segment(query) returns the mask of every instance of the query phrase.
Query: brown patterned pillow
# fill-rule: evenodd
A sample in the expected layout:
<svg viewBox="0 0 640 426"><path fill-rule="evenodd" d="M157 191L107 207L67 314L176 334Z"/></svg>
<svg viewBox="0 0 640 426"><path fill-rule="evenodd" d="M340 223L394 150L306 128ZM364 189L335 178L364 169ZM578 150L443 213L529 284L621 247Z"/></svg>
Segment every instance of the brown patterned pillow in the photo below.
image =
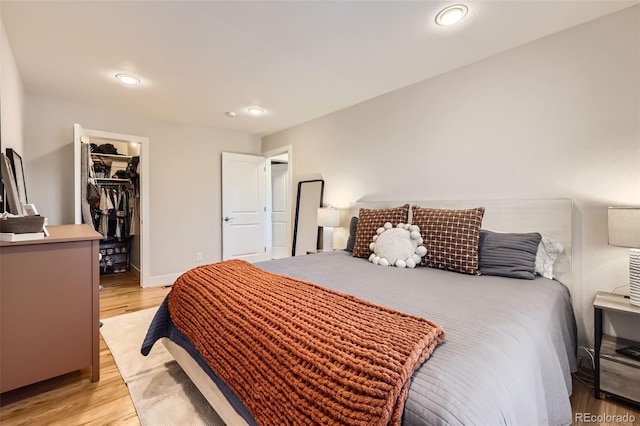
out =
<svg viewBox="0 0 640 426"><path fill-rule="evenodd" d="M412 206L412 212L413 216L412 223L420 227L427 253L422 263L427 266L470 274L479 274L478 250L481 225L485 207L463 210L435 209Z"/></svg>
<svg viewBox="0 0 640 426"><path fill-rule="evenodd" d="M359 212L359 216L355 241L352 257L368 258L372 252L369 247L378 228L382 227L386 222L390 222L395 226L398 222L407 223L408 219L409 204L404 204L406 205L394 208L380 209L369 209L361 208Z"/></svg>

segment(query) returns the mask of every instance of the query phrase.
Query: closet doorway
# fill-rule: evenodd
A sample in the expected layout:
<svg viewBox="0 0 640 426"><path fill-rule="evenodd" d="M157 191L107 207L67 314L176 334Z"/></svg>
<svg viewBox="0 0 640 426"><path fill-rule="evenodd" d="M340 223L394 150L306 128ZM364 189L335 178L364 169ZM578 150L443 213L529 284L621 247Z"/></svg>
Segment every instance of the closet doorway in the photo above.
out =
<svg viewBox="0 0 640 426"><path fill-rule="evenodd" d="M271 240L272 242L271 259L277 259L290 256L291 230L291 167L289 159L289 152L267 157L267 164L270 168L270 184L271 190L270 194L271 208Z"/></svg>
<svg viewBox="0 0 640 426"><path fill-rule="evenodd" d="M78 124L74 124L74 194L75 204L74 215L76 224L91 223L97 230L100 226L105 238L101 244L101 273L119 273L127 270L139 276L141 288L149 284L149 268L150 262L148 221L149 185L149 138L84 128ZM112 215L99 217L98 201L94 201L94 209L85 201L88 197L88 192L97 190L101 198L100 202L108 202L116 207ZM104 171L97 166L105 166Z"/></svg>
<svg viewBox="0 0 640 426"><path fill-rule="evenodd" d="M273 150L263 152L262 156L266 158L267 188L267 205L268 219L267 245L270 249L269 254L271 259L277 259L290 256L292 240L292 194L293 158L292 145L287 145Z"/></svg>

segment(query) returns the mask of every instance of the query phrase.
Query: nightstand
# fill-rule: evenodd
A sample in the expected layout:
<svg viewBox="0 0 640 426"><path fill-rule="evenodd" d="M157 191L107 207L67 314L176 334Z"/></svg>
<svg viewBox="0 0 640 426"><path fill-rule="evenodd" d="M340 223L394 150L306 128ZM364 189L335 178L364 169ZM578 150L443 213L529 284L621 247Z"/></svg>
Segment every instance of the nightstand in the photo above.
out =
<svg viewBox="0 0 640 426"><path fill-rule="evenodd" d="M630 357L617 353L616 349L628 346L640 346L640 342L619 338L603 334L603 319L605 311L616 311L634 315L640 325L640 307L631 305L629 300L621 295L603 292L597 292L593 303L595 326L595 372L594 397L600 400L600 392L624 398L640 404L640 361Z"/></svg>

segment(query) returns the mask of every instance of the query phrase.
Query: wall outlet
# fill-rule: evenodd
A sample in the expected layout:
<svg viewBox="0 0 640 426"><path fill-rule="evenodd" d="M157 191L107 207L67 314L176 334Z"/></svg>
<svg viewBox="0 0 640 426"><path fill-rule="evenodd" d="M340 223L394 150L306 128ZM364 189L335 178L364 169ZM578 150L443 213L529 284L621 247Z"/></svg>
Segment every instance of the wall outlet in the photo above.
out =
<svg viewBox="0 0 640 426"><path fill-rule="evenodd" d="M203 256L201 252L197 252L199 253L196 253L196 261L201 261L203 260Z"/></svg>

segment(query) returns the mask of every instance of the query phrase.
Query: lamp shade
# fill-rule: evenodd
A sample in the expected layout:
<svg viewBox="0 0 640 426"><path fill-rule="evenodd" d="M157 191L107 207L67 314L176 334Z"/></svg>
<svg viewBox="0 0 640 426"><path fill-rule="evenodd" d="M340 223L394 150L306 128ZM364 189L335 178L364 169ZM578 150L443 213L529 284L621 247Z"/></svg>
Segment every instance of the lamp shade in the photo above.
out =
<svg viewBox="0 0 640 426"><path fill-rule="evenodd" d="M608 212L608 223L609 245L633 248L640 248L640 207L609 207Z"/></svg>
<svg viewBox="0 0 640 426"><path fill-rule="evenodd" d="M340 224L340 209L330 208L318 208L317 219L317 225L321 227L338 227Z"/></svg>

